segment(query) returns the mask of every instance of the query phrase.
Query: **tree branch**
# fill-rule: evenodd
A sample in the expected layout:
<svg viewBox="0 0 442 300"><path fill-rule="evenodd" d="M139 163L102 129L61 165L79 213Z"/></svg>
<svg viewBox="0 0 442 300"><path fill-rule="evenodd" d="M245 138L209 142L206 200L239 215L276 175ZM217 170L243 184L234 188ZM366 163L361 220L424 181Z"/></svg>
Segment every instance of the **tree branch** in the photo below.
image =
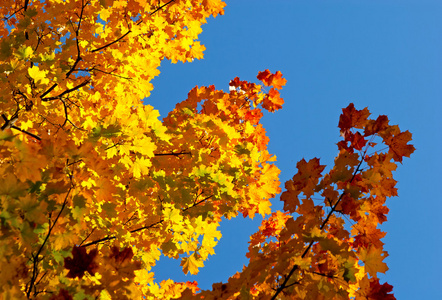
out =
<svg viewBox="0 0 442 300"><path fill-rule="evenodd" d="M116 236L109 236L93 241L81 246L82 247L86 247L110 240L116 239ZM142 227L131 230L130 233L134 233L142 230L151 228L164 222L164 220L162 219L158 221ZM196 206L212 197L214 195L211 195L181 210L184 212Z"/></svg>
<svg viewBox="0 0 442 300"><path fill-rule="evenodd" d="M70 89L66 90L60 94L59 95L47 98L41 98L42 101L49 101L59 99L63 96L76 90L77 90L82 87L88 84L91 80L90 78L89 78L84 81L76 86ZM46 92L45 94L47 94Z"/></svg>
<svg viewBox="0 0 442 300"><path fill-rule="evenodd" d="M73 73L76 68L77 64L82 60L80 52L79 43L79 32L84 11L84 9L89 2L88 0L85 4L82 0L82 6L81 10L77 27L74 31L75 33L77 51L77 55L76 59L74 63L70 69L66 74L66 78L67 78ZM45 96L51 92L54 88L58 86L57 82L54 84L41 95L40 97L42 101L47 101L57 99L62 96L75 90L87 84L90 80L90 78L84 82L76 87L69 89L57 96L48 98L44 98Z"/></svg>
<svg viewBox="0 0 442 300"><path fill-rule="evenodd" d="M277 288L275 293L271 299L275 300L280 293L286 288L288 287L287 283L296 270L298 270L299 266L298 265L294 265L287 276L285 278L282 284ZM336 208L342 199L345 193L346 192L342 192L339 198L333 206L331 210L328 214L326 218L320 227L320 230L322 230L328 222L331 216L336 210ZM366 149L366 150L362 156L360 161L356 169L353 174L352 179L351 177L350 183L353 181L356 175L359 171L362 164L364 160L363 159L365 152L369 149ZM308 253L315 242L315 240L312 240L307 247L301 256L301 258L304 258Z"/></svg>
<svg viewBox="0 0 442 300"><path fill-rule="evenodd" d="M57 222L67 203L68 197L73 187L72 188L72 184L67 193L59 213L58 214L53 224L51 225L47 234L44 241L35 255L32 255L33 265L33 270L31 280L27 285L27 293L26 291L27 298L29 298L33 289L34 287L35 289L35 282L37 278L38 274L38 269L37 271L39 260L40 262L39 258L38 258L47 242Z"/></svg>
<svg viewBox="0 0 442 300"><path fill-rule="evenodd" d="M181 152L177 152L161 153L154 153L155 156L172 156L179 157L181 155L191 155L191 154L190 150L189 152L179 151Z"/></svg>
<svg viewBox="0 0 442 300"><path fill-rule="evenodd" d="M129 30L127 32L115 40L91 51L93 53L104 49L116 43L117 43L127 36L127 35L133 31ZM162 5L149 14L152 15L166 6L175 1L176 0L170 0L170 1ZM139 25L142 23L142 20L141 20L136 24Z"/></svg>
<svg viewBox="0 0 442 300"><path fill-rule="evenodd" d="M18 127L14 125L13 125L11 126L10 127L10 128L18 130L40 141L41 141L41 138L38 136L29 132Z"/></svg>

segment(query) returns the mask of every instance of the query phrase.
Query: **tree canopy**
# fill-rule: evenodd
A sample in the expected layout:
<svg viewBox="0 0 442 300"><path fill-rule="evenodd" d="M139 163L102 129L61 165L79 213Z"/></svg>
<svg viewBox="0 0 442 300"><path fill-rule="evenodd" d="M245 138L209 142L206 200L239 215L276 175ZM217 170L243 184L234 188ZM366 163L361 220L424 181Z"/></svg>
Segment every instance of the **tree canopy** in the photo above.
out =
<svg viewBox="0 0 442 300"><path fill-rule="evenodd" d="M322 299L394 299L391 285L379 282L377 274L389 269L383 260L387 255L381 240L386 234L376 227L387 219L386 198L397 195L392 171L413 152L410 133L390 124L386 115L371 119L367 108L359 110L352 104L343 109L338 126L342 135L334 165L328 169L317 159L298 161L296 174L287 182L280 198L284 205L282 212L272 210L270 200L281 192L276 157L266 150L269 139L260 121L265 111L273 112L282 108L281 88L287 83L280 71L261 70L257 76L258 84L233 78L228 92L209 87L196 87L161 121L157 110L145 103L162 60L189 62L203 57L204 46L197 40L208 17L223 14L224 2L217 0L65 0L3 0L0 5L0 126L0 299L237 299ZM230 219L240 215L253 218L257 213L265 218L249 242L249 264L226 283L215 283L211 291L200 291L197 282L156 281L152 268L162 255L181 260L182 272L196 274L209 256L214 254L221 233L218 228L222 218Z"/></svg>

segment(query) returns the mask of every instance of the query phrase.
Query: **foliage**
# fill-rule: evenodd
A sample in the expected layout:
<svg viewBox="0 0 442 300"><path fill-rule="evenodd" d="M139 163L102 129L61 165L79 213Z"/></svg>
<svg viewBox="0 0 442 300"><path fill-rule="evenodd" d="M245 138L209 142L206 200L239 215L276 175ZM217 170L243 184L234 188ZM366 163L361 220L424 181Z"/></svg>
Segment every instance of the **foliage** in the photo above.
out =
<svg viewBox="0 0 442 300"><path fill-rule="evenodd" d="M215 299L260 297L277 299L318 298L394 299L391 286L378 280L377 273L388 270L383 260L387 255L380 240L385 234L376 227L386 220L385 198L398 195L392 174L398 162L412 153L411 134L389 124L386 115L370 120L368 109L356 110L352 104L343 110L339 123L342 139L334 166L327 173L317 158L297 163L298 172L286 185L281 197L285 210L272 212L269 200L280 192L279 169L272 163L277 159L267 152L268 139L260 122L264 110L274 112L284 104L279 91L286 82L280 72L263 71L258 74L261 85L235 79L231 81L229 94L211 87L194 88L161 123L158 112L141 101L152 91L151 79L159 74L158 67L163 59L186 62L201 58L204 47L196 40L207 17L222 14L224 3L218 0L99 0L64 1L60 0L3 0L0 5L0 90L0 108L2 119L0 135L0 299L85 299L194 298ZM212 291L199 291L196 282L155 281L152 269L162 254L180 260L185 273L197 274L221 237L218 227L221 219L234 217L239 214L253 218L256 213L266 217L258 231L251 238L248 255L250 264L224 284L214 284ZM322 205L314 202L317 197L323 198ZM386 146L380 151L376 141Z"/></svg>

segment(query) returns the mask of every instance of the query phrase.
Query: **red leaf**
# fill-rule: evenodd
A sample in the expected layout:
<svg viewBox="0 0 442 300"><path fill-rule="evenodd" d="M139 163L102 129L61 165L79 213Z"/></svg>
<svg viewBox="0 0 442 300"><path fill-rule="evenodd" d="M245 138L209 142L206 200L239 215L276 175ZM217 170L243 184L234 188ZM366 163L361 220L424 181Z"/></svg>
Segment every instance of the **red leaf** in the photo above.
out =
<svg viewBox="0 0 442 300"><path fill-rule="evenodd" d="M354 128L360 128L358 129L364 128L364 126L368 123L367 119L370 114L367 108L365 108L362 110L356 110L353 103L350 103L347 108L343 109L343 113L341 114L338 126L341 130L341 132L346 133L349 129Z"/></svg>
<svg viewBox="0 0 442 300"><path fill-rule="evenodd" d="M405 131L386 139L385 142L390 148L390 152L393 153L393 159L396 161L402 162L402 159L405 155L405 157L409 157L413 153L415 149L413 145L408 145L407 143L412 140L411 139L412 135L409 131Z"/></svg>
<svg viewBox="0 0 442 300"><path fill-rule="evenodd" d="M388 294L392 292L393 287L387 283L380 285L378 279L372 278L370 281L370 291L368 295L367 296L368 299L373 300L394 300L396 299L393 294Z"/></svg>
<svg viewBox="0 0 442 300"><path fill-rule="evenodd" d="M260 71L258 74L257 79L263 82L265 84L263 85L269 86L270 84L270 76L272 75L270 71L268 69L264 71Z"/></svg>
<svg viewBox="0 0 442 300"><path fill-rule="evenodd" d="M122 263L125 261L130 261L132 258L134 254L133 253L132 248L129 247L125 248L120 252L118 247L115 246L111 248L112 255L111 253L110 258L112 258L118 263Z"/></svg>
<svg viewBox="0 0 442 300"><path fill-rule="evenodd" d="M64 261L64 267L69 270L67 277L72 278L78 277L81 278L83 277L85 272L88 271L93 276L98 268L98 264L94 260L98 253L97 249L91 250L88 255L87 251L86 253L86 248L74 246L72 252L73 258L67 257Z"/></svg>
<svg viewBox="0 0 442 300"><path fill-rule="evenodd" d="M369 136L375 134L388 128L389 124L388 126L389 121L387 116L383 115L381 115L375 120L377 121L371 120L369 120L369 121L365 128L364 133L365 136Z"/></svg>
<svg viewBox="0 0 442 300"><path fill-rule="evenodd" d="M262 107L268 110L268 111L273 112L282 108L282 103L283 105L284 101L280 96L280 93L275 88L271 88L267 96L264 98Z"/></svg>
<svg viewBox="0 0 442 300"><path fill-rule="evenodd" d="M67 290L63 289L61 289L57 295L53 295L49 300L73 300L73 297L69 294Z"/></svg>
<svg viewBox="0 0 442 300"><path fill-rule="evenodd" d="M286 85L287 80L283 78L282 79L282 74L279 70L274 74L273 74L268 70L266 70L262 72L259 72L257 78L264 83L265 86L272 86L277 89L282 89L282 86Z"/></svg>

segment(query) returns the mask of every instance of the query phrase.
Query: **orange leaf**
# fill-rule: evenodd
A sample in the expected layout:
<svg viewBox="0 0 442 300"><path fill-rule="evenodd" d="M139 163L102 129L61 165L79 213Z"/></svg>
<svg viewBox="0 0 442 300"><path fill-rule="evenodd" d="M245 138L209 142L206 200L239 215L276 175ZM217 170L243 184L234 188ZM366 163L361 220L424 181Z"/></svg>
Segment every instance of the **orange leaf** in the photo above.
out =
<svg viewBox="0 0 442 300"><path fill-rule="evenodd" d="M377 272L385 273L388 269L387 265L383 261L384 258L388 256L387 252L382 250L382 248L377 248L373 246L368 247L370 248L362 248L359 253L359 258L363 261L365 266L365 270L369 273L370 276L377 278Z"/></svg>
<svg viewBox="0 0 442 300"><path fill-rule="evenodd" d="M370 114L367 108L365 108L362 110L356 110L353 103L350 103L346 108L342 110L343 112L340 117L339 123L338 126L341 130L341 132L345 133L350 129L354 127L355 128L360 128L358 129L364 128L364 126L368 123L367 119Z"/></svg>

